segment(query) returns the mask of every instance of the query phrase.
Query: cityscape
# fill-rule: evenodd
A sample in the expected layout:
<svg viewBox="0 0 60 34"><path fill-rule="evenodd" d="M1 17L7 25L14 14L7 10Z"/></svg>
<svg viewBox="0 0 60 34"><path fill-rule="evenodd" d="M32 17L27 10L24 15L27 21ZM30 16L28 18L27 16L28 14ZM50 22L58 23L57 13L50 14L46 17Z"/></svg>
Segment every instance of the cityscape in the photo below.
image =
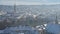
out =
<svg viewBox="0 0 60 34"><path fill-rule="evenodd" d="M38 3L36 6L33 2L32 4L33 4L35 5L29 5L30 3L27 4L27 5L23 5L23 2L22 5L16 5L19 4L15 2L15 3L12 4L14 5L1 5L1 3L0 4L0 34L60 34L60 4L49 4L45 5L47 4L38 5ZM29 0L25 0L27 1ZM1 2L2 0L0 1ZM12 1L13 0L11 0L11 1ZM22 1L23 0L21 0L21 1ZM31 2L31 1L30 0L30 2ZM39 0L39 2L40 2L40 1ZM20 2L19 1L19 3L20 3Z"/></svg>

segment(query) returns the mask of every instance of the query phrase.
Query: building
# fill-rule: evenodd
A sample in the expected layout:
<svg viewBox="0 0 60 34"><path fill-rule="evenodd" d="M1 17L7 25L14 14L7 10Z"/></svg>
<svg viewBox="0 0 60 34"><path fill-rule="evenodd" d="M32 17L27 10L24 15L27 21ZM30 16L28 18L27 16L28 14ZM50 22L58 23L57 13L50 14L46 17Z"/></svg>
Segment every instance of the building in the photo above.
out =
<svg viewBox="0 0 60 34"><path fill-rule="evenodd" d="M51 23L47 24L46 29L46 31L54 34L60 34L60 25L58 24L49 24Z"/></svg>
<svg viewBox="0 0 60 34"><path fill-rule="evenodd" d="M36 30L37 29L39 34L46 34L46 32L45 28L46 24L42 25L40 25L36 26Z"/></svg>
<svg viewBox="0 0 60 34"><path fill-rule="evenodd" d="M20 25L20 26L8 27L4 30L2 34L38 34L38 31L29 26L25 25Z"/></svg>

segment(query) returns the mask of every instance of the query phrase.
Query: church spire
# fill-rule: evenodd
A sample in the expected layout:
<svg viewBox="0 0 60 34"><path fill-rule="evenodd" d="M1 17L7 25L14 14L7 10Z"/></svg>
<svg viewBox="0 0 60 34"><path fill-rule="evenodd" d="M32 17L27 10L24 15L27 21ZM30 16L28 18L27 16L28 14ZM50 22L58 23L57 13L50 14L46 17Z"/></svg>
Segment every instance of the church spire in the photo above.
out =
<svg viewBox="0 0 60 34"><path fill-rule="evenodd" d="M16 12L16 2L14 5L14 12Z"/></svg>
<svg viewBox="0 0 60 34"><path fill-rule="evenodd" d="M57 14L56 12L56 17L55 24L58 24L58 19Z"/></svg>

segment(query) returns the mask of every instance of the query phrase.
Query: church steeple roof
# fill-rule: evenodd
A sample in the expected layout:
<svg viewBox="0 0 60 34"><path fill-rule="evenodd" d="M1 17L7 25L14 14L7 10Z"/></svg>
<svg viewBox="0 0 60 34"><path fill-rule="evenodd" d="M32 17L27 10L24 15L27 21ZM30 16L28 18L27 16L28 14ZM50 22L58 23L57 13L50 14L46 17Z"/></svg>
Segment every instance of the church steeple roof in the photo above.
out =
<svg viewBox="0 0 60 34"><path fill-rule="evenodd" d="M55 24L58 24L58 19L57 14L56 12L56 17Z"/></svg>

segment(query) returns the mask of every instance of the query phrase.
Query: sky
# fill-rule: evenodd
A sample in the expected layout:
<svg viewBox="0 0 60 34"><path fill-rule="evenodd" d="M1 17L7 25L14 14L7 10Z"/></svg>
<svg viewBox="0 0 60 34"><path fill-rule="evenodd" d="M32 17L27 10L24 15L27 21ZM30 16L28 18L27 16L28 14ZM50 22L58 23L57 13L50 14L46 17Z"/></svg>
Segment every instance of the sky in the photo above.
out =
<svg viewBox="0 0 60 34"><path fill-rule="evenodd" d="M0 5L14 5L16 2L16 5L41 5L46 4L47 5L56 4L60 4L60 0L0 0Z"/></svg>

